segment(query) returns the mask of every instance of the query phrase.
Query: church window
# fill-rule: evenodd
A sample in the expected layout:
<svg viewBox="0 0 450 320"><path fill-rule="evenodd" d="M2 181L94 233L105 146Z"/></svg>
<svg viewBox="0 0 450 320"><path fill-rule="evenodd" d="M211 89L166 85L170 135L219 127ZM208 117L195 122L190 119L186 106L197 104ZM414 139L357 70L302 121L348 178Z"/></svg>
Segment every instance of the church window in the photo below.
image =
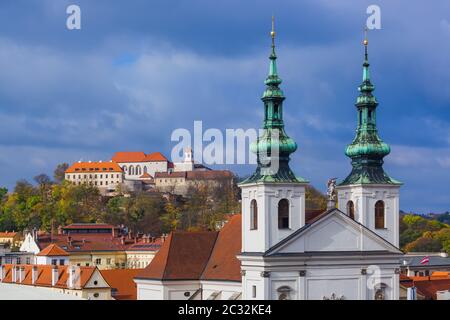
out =
<svg viewBox="0 0 450 320"><path fill-rule="evenodd" d="M354 220L355 218L354 208L354 204L353 201L348 201L347 204L347 215Z"/></svg>
<svg viewBox="0 0 450 320"><path fill-rule="evenodd" d="M375 205L375 228L377 229L381 229L385 228L385 206L384 202L380 200L381 201L377 201Z"/></svg>
<svg viewBox="0 0 450 320"><path fill-rule="evenodd" d="M287 199L283 199L279 201L278 206L278 228L281 229L289 229L289 202Z"/></svg>
<svg viewBox="0 0 450 320"><path fill-rule="evenodd" d="M148 173L148 171L147 166L144 166L144 174Z"/></svg>
<svg viewBox="0 0 450 320"><path fill-rule="evenodd" d="M136 175L141 175L141 167L138 165L136 168Z"/></svg>
<svg viewBox="0 0 450 320"><path fill-rule="evenodd" d="M254 198L251 202L250 207L250 220L251 218L250 225L250 229L253 230L257 230L258 228L258 211L257 202Z"/></svg>
<svg viewBox="0 0 450 320"><path fill-rule="evenodd" d="M292 290L292 288L288 286L282 286L278 288L277 291L279 295L278 298L278 300L289 300L291 299L290 295Z"/></svg>
<svg viewBox="0 0 450 320"><path fill-rule="evenodd" d="M274 118L277 119L279 118L279 106L280 105L276 104L274 106Z"/></svg>
<svg viewBox="0 0 450 320"><path fill-rule="evenodd" d="M134 175L134 167L132 166L130 166L129 171L129 175Z"/></svg>

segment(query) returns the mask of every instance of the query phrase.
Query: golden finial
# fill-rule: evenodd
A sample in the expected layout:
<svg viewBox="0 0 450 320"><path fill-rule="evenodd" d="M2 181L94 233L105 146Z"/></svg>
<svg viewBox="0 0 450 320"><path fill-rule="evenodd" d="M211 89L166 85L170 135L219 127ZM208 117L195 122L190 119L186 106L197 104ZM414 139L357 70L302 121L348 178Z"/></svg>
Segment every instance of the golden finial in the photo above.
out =
<svg viewBox="0 0 450 320"><path fill-rule="evenodd" d="M368 36L367 38L368 29L366 26L364 29L364 40L363 42L364 46L368 46Z"/></svg>
<svg viewBox="0 0 450 320"><path fill-rule="evenodd" d="M275 30L275 19L273 15L272 17L272 29L271 33L270 33L273 40L274 40L276 35Z"/></svg>

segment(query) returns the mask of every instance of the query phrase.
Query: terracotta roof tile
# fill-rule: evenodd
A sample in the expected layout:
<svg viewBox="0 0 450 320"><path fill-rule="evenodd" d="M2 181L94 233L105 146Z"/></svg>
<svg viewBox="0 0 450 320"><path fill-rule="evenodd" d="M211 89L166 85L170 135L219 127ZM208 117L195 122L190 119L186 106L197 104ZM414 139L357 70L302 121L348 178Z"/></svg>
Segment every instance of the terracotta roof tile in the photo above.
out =
<svg viewBox="0 0 450 320"><path fill-rule="evenodd" d="M414 286L424 295L426 299L431 299L436 300L437 298L437 291L443 291L450 290L450 279L436 279L434 280L424 280L414 281Z"/></svg>
<svg viewBox="0 0 450 320"><path fill-rule="evenodd" d="M236 257L241 251L241 214L230 217L230 219L220 231L211 256L202 277L203 280L218 280L241 281L240 262Z"/></svg>
<svg viewBox="0 0 450 320"><path fill-rule="evenodd" d="M114 299L119 300L137 300L137 291L136 284L133 279L138 273L142 272L143 269L115 269L113 270L102 270L100 271L103 277L112 289L112 295Z"/></svg>
<svg viewBox="0 0 450 320"><path fill-rule="evenodd" d="M69 256L69 254L64 250L56 244L51 244L37 254L37 256Z"/></svg>
<svg viewBox="0 0 450 320"><path fill-rule="evenodd" d="M115 172L123 172L119 165L115 162L77 162L73 164L64 172L69 173L94 173Z"/></svg>
<svg viewBox="0 0 450 320"><path fill-rule="evenodd" d="M52 287L52 272L53 266L49 265L13 265L8 265L4 265L5 271L5 277L3 281L5 283L12 283L12 275L13 267L18 267L24 269L24 277L20 283L18 279L15 283L25 285L32 285L32 268L35 267L37 268L37 278L35 284L37 286ZM84 288L91 277L96 270L96 267L76 267L79 271L79 281L77 281L75 288ZM57 266L58 272L58 280L55 287L64 288L68 288L68 266Z"/></svg>
<svg viewBox="0 0 450 320"><path fill-rule="evenodd" d="M16 236L17 234L17 232L0 232L0 238L12 238Z"/></svg>
<svg viewBox="0 0 450 320"><path fill-rule="evenodd" d="M162 161L164 162L168 162L168 160L162 153L158 152L153 153L149 154L145 154L144 152L118 152L113 156L112 160L115 162L121 163L140 162L158 162Z"/></svg>
<svg viewBox="0 0 450 320"><path fill-rule="evenodd" d="M171 233L151 262L144 270L137 275L137 278L165 280L185 280L200 279L202 273L205 268L210 256L216 240L218 232L176 232Z"/></svg>

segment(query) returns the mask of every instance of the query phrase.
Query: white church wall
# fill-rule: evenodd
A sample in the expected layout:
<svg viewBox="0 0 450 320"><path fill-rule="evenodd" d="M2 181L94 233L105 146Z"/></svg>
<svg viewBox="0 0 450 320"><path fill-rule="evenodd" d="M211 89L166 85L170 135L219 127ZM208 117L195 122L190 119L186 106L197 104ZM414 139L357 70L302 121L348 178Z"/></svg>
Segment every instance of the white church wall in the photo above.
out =
<svg viewBox="0 0 450 320"><path fill-rule="evenodd" d="M242 185L242 206L243 222L242 226L245 231L242 235L242 252L264 252L277 243L304 225L305 221L305 184L254 184L252 185ZM289 229L278 229L278 204L281 199L287 199L289 202ZM250 226L251 206L251 202L254 198L257 202L258 210L258 226L257 230L251 230Z"/></svg>
<svg viewBox="0 0 450 320"><path fill-rule="evenodd" d="M356 185L352 186L343 186L337 187L338 191L338 208L343 212L347 212L346 206L349 200L353 201L355 208L355 219L359 222L385 239L389 242L398 247L399 243L399 193L400 186L390 185ZM375 203L381 199L385 205L385 227L379 229L375 228Z"/></svg>
<svg viewBox="0 0 450 320"><path fill-rule="evenodd" d="M228 300L233 294L238 293L242 291L242 286L241 282L221 281L201 281L202 291L202 297L204 301L209 298L212 294L216 292L220 292L220 293L216 300Z"/></svg>

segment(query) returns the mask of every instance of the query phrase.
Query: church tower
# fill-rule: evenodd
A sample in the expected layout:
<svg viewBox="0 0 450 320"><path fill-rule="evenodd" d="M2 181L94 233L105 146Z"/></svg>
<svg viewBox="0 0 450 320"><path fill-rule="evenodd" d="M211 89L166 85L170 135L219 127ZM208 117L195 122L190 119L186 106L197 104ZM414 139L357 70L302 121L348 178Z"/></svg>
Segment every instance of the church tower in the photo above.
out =
<svg viewBox="0 0 450 320"><path fill-rule="evenodd" d="M255 173L240 184L242 192L242 253L263 253L281 240L300 228L305 224L305 187L308 182L300 177L296 177L289 166L290 156L297 148L295 141L289 137L284 130L283 111L283 102L285 98L283 92L279 87L282 82L278 75L275 48L275 37L274 24L272 20L272 48L270 56L269 74L265 82L266 88L263 94L262 99L264 106L263 134L251 146L251 151L257 154L257 167Z"/></svg>
<svg viewBox="0 0 450 320"><path fill-rule="evenodd" d="M375 88L370 79L368 55L368 42L367 37L364 41L365 55L363 66L363 80L359 88L360 94L357 99L356 105L357 113L357 125L356 136L351 144L347 146L345 154L351 159L352 169L350 175L337 186L338 196L338 208L357 221L398 247L399 243L399 190L402 183L388 176L383 168L383 158L390 153L390 147L379 138L376 123L376 110L378 105L377 98L372 94Z"/></svg>

